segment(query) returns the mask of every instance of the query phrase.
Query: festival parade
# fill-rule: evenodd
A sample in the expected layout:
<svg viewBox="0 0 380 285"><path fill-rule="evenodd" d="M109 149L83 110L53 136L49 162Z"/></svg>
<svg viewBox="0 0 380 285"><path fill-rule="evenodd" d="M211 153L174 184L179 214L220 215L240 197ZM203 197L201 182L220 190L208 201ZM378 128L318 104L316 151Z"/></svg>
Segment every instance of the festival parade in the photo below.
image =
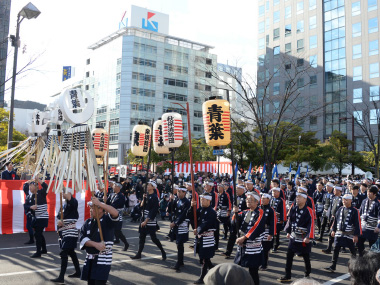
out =
<svg viewBox="0 0 380 285"><path fill-rule="evenodd" d="M170 284L247 285L272 284L325 285L340 284L371 285L380 284L380 113L378 108L380 83L378 49L378 0L312 0L202 1L196 0L92 1L88 0L59 2L40 0L30 1L0 0L0 98L0 284Z"/></svg>

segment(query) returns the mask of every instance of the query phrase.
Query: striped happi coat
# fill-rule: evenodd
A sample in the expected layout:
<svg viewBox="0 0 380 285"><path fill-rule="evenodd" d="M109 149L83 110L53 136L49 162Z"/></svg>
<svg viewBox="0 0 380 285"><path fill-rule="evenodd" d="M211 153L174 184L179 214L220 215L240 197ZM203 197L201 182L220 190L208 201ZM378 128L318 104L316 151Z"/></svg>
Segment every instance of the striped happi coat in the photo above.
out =
<svg viewBox="0 0 380 285"><path fill-rule="evenodd" d="M368 198L366 198L362 203L360 208L361 224L363 231L363 237L369 240L377 240L379 234L374 232L375 228L379 226L378 225L380 221L380 202L376 199L372 200L372 201Z"/></svg>
<svg viewBox="0 0 380 285"><path fill-rule="evenodd" d="M184 243L188 241L189 224L188 212L190 207L190 201L186 198L182 198L184 199L178 199L175 204L174 207L174 217L173 221L175 225L174 232L176 236L176 242L177 244L182 243Z"/></svg>
<svg viewBox="0 0 380 285"><path fill-rule="evenodd" d="M236 220L234 219L233 221L239 224L240 232L239 236L245 235L246 239L243 247L238 246L237 253L234 262L244 267L250 267L257 268L262 265L263 257L263 250L262 241L265 235L265 213L261 208L257 207L256 209L252 211L249 209L239 213Z"/></svg>
<svg viewBox="0 0 380 285"><path fill-rule="evenodd" d="M43 189L38 190L37 193L37 209L33 211L29 208L34 205L35 205L35 194L31 194L27 196L25 202L24 206L25 212L29 212L33 215L32 226L33 227L42 227L44 228L48 226L48 222L49 218L47 200L46 198L48 185L44 182L41 184L42 188ZM24 187L28 187L29 189L29 184L25 182ZM37 184L36 187L38 187Z"/></svg>
<svg viewBox="0 0 380 285"><path fill-rule="evenodd" d="M72 196L71 199L66 201L63 207L63 220L64 226L58 229L59 237L60 237L59 242L61 249L74 249L77 247L77 243L79 232L76 227L76 223L78 219L79 215L78 210L78 201ZM56 219L61 219L59 212Z"/></svg>
<svg viewBox="0 0 380 285"><path fill-rule="evenodd" d="M194 242L197 242L197 250L200 259L205 259L212 258L215 253L215 240L214 233L216 229L217 215L214 209L213 209L211 205L209 207L205 208L202 207L197 210L197 229L198 235Z"/></svg>
<svg viewBox="0 0 380 285"><path fill-rule="evenodd" d="M80 236L80 250L86 250L86 257L81 276L81 280L88 280L89 277L95 280L108 280L109 273L111 269L112 257L112 249L114 237L114 228L119 221L119 217L112 218L110 214L104 214L100 219L101 226L105 245L106 247L106 251L101 253L94 247L86 247L85 244L89 240L97 242L101 241L98 227L96 219L87 219L81 229ZM89 272L90 266L90 262L92 262L91 272Z"/></svg>
<svg viewBox="0 0 380 285"><path fill-rule="evenodd" d="M338 209L336 214L336 218L332 226L332 229L335 233L335 239L334 241L335 245L345 246L350 247L348 246L353 246L353 239L354 235L359 237L362 233L360 218L359 210L353 207L347 208L343 206ZM344 218L344 211L346 208L347 214Z"/></svg>

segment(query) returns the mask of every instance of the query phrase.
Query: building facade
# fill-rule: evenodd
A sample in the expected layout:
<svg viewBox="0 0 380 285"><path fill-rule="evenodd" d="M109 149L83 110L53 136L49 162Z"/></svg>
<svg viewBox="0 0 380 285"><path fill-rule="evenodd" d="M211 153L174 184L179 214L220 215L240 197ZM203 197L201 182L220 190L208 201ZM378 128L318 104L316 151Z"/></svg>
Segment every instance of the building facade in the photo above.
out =
<svg viewBox="0 0 380 285"><path fill-rule="evenodd" d="M6 68L8 49L8 40L9 28L10 16L11 0L2 0L0 3L0 107L4 107L4 96L5 88L6 72Z"/></svg>
<svg viewBox="0 0 380 285"><path fill-rule="evenodd" d="M320 110L306 119L301 125L306 130L317 131L317 137L321 140L327 139L335 129L346 134L349 139L354 139L356 150L362 150L364 146L365 135L356 124L352 129L352 117L361 118L368 114L371 127L375 127L379 114L376 102L380 100L379 91L379 44L378 19L380 15L377 0L325 0L321 1L313 0L259 0L258 31L258 81L259 85L270 78L268 85L271 97L286 91L288 78L284 74L290 70L297 70L303 66L310 71L296 79L296 85L301 93L300 108L309 108L313 106ZM279 76L272 76L279 70ZM274 109L268 108L269 113Z"/></svg>
<svg viewBox="0 0 380 285"><path fill-rule="evenodd" d="M122 28L109 36L90 46L91 53L87 59L83 87L94 98L96 109L95 113L90 123L92 127L99 125L107 128L110 123L110 165L124 164L124 158L131 145L132 129L140 121L150 125L152 120L157 120L166 112L170 110L182 114L184 129L184 136L187 136L187 128L190 127L194 137L204 136L202 113L202 103L215 91L216 81L206 70L205 65L215 70L217 69L217 56L209 52L213 47L184 39L157 32L143 27L152 22L150 28L161 24L154 21L157 12L146 11L147 19L142 21L142 27L128 26ZM189 102L190 108L191 126L187 126L186 111L174 103L179 103L186 107L186 102Z"/></svg>

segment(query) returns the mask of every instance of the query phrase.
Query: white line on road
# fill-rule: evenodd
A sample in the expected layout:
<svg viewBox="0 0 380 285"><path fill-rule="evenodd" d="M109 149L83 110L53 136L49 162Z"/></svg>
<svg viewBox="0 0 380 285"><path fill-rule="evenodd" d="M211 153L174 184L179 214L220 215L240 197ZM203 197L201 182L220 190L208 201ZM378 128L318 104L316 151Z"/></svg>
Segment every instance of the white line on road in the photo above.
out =
<svg viewBox="0 0 380 285"><path fill-rule="evenodd" d="M350 274L348 273L345 274L340 276L333 279L322 284L323 285L329 285L337 283L350 277Z"/></svg>
<svg viewBox="0 0 380 285"><path fill-rule="evenodd" d="M18 247L4 248L0 248L0 250L6 250L21 249L34 248L37 246L33 245L31 246L26 246ZM48 244L45 246L56 246L60 244L56 243L54 244ZM129 239L136 239L140 237L128 237L127 241Z"/></svg>
<svg viewBox="0 0 380 285"><path fill-rule="evenodd" d="M6 273L0 274L0 277L13 276L18 275L22 275L36 273L54 271L59 271L62 269L60 268L52 268L48 269L32 270L27 271L15 272L10 273ZM141 258L141 260L158 259L163 257L160 255L156 255L154 256L149 256ZM129 259L125 260L113 261L112 264L121 263L123 263L135 261L139 261L140 260L136 260ZM168 254L167 257L177 256L177 253L173 254ZM67 269L74 269L74 266L68 266ZM188 252L183 253L185 254L189 254L194 252L192 251Z"/></svg>

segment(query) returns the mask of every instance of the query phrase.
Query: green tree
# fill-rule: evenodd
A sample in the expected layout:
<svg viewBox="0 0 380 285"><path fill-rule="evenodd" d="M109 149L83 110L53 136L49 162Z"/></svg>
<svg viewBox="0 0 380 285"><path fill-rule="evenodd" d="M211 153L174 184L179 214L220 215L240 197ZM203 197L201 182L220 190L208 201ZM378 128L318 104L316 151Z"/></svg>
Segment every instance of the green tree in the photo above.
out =
<svg viewBox="0 0 380 285"><path fill-rule="evenodd" d="M0 108L0 151L3 151L7 149L8 128L9 112L4 109L5 108ZM12 145L13 147L17 146L18 142L22 141L26 139L26 136L14 128L13 133L13 141Z"/></svg>

